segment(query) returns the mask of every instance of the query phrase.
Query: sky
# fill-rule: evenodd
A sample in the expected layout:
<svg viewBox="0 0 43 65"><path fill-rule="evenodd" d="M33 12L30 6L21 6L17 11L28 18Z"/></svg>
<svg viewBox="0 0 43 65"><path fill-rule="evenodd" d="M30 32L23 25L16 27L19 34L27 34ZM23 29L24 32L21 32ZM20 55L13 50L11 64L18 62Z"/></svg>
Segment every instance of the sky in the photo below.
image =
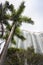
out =
<svg viewBox="0 0 43 65"><path fill-rule="evenodd" d="M16 7L14 8L18 9L22 1L25 1L25 7L26 5L24 12L21 14L24 15L30 18L34 21L34 25L23 23L22 24L21 29L30 31L35 32L43 32L43 0L7 0L8 1L9 1L11 5L11 3ZM6 0L0 0L0 4L2 2L3 4Z"/></svg>

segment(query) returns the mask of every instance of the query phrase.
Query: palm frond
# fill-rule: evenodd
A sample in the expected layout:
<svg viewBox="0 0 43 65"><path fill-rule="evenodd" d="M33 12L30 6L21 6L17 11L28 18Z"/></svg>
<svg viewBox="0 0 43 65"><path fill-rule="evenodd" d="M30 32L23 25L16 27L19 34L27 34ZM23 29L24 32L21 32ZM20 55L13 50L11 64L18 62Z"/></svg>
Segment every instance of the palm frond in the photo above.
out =
<svg viewBox="0 0 43 65"><path fill-rule="evenodd" d="M17 11L17 16L19 17L23 11L25 7L24 2L22 2L18 10Z"/></svg>
<svg viewBox="0 0 43 65"><path fill-rule="evenodd" d="M35 23L31 20L32 19L25 16L21 16L21 18L20 16L18 21L21 22L23 22L33 24Z"/></svg>
<svg viewBox="0 0 43 65"><path fill-rule="evenodd" d="M12 4L10 6L9 4L9 9L13 14L13 11L15 11L13 4Z"/></svg>
<svg viewBox="0 0 43 65"><path fill-rule="evenodd" d="M8 31L3 37L3 39L7 40L7 39L9 35Z"/></svg>
<svg viewBox="0 0 43 65"><path fill-rule="evenodd" d="M6 7L4 8L9 8L9 2L7 0L4 5Z"/></svg>
<svg viewBox="0 0 43 65"><path fill-rule="evenodd" d="M11 15L7 14L6 13L3 17L3 21L4 19L6 20L10 19L9 20L11 19Z"/></svg>
<svg viewBox="0 0 43 65"><path fill-rule="evenodd" d="M20 34L16 33L15 35L23 41L26 39L22 34Z"/></svg>
<svg viewBox="0 0 43 65"><path fill-rule="evenodd" d="M15 30L15 35L22 40L25 40L25 37L23 35L22 30L21 32L20 27L17 27Z"/></svg>
<svg viewBox="0 0 43 65"><path fill-rule="evenodd" d="M15 33L19 33L20 35L21 32L20 27L16 27L15 32Z"/></svg>
<svg viewBox="0 0 43 65"><path fill-rule="evenodd" d="M11 41L12 44L16 44L16 40L13 38Z"/></svg>

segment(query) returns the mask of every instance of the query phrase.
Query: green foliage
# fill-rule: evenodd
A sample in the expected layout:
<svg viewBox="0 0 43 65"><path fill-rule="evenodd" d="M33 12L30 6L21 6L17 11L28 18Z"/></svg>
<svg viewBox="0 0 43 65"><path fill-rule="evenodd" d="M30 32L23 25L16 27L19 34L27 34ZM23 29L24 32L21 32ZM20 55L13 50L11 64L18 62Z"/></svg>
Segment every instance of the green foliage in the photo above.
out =
<svg viewBox="0 0 43 65"><path fill-rule="evenodd" d="M10 32L11 32L13 25L15 25L15 27L14 32L13 32L11 41L12 43L16 43L16 40L15 42L14 37L15 35L22 40L25 40L25 38L22 33L20 29L20 27L22 24L22 22L30 23L33 24L33 21L31 20L32 19L25 16L23 16L21 15L24 10L25 7L24 2L22 2L18 10L16 10L13 4L9 4L8 0L7 2L6 0L5 4L1 5L3 4L0 4L0 24L1 22L3 26L4 25L3 27L4 29L2 37L0 34L0 37L6 40L8 37ZM10 26L9 22L10 24L9 20L13 21L12 22L12 24ZM12 14L7 14L8 9L11 13ZM5 32L5 36L4 33L4 32ZM5 29L4 27L5 25ZM6 32L4 31L6 31L8 32ZM2 29L2 28L1 27L1 29Z"/></svg>
<svg viewBox="0 0 43 65"><path fill-rule="evenodd" d="M19 27L18 26L15 30L15 33L19 33L20 35L21 31Z"/></svg>
<svg viewBox="0 0 43 65"><path fill-rule="evenodd" d="M24 59L22 58L24 58L24 54L25 50L15 48L12 48L8 49L8 52L6 60L5 65L23 65ZM22 60L23 62L21 62ZM23 53L22 54L22 52L23 52Z"/></svg>
<svg viewBox="0 0 43 65"><path fill-rule="evenodd" d="M25 38L22 33L22 32L18 26L15 30L15 35L22 40L25 40Z"/></svg>
<svg viewBox="0 0 43 65"><path fill-rule="evenodd" d="M3 37L3 39L6 39L6 41L9 35L7 32Z"/></svg>
<svg viewBox="0 0 43 65"><path fill-rule="evenodd" d="M1 30L2 35L1 33L0 38L3 38L4 33L5 29L4 31L4 26L9 24L7 20L9 19L10 15L8 15L6 14L7 8L8 7L4 7L8 4L5 2L5 4L2 4L1 2L0 7L0 23L2 32Z"/></svg>
<svg viewBox="0 0 43 65"><path fill-rule="evenodd" d="M5 65L24 65L25 61L25 58L27 58L27 64L30 65L43 65L43 55L37 54L34 53L34 49L33 48L29 48L26 50L14 48L10 48L9 50L8 48L8 51L6 59Z"/></svg>
<svg viewBox="0 0 43 65"><path fill-rule="evenodd" d="M5 3L5 7L8 8L9 6L9 2L7 0Z"/></svg>
<svg viewBox="0 0 43 65"><path fill-rule="evenodd" d="M14 10L14 6L11 4L9 7L10 11L12 11L12 14Z"/></svg>
<svg viewBox="0 0 43 65"><path fill-rule="evenodd" d="M19 17L23 11L25 7L24 2L22 2L17 12L17 17Z"/></svg>
<svg viewBox="0 0 43 65"><path fill-rule="evenodd" d="M30 20L32 19L25 16L22 17L21 15L21 21L25 21L23 22L34 24L32 20Z"/></svg>
<svg viewBox="0 0 43 65"><path fill-rule="evenodd" d="M16 35L15 33L16 36L22 40L22 41L26 39L23 35L17 33Z"/></svg>
<svg viewBox="0 0 43 65"><path fill-rule="evenodd" d="M43 55L38 54L34 53L34 49L32 48L29 49L28 47L27 52L27 61L28 65L32 65L30 64L35 65L43 65L43 61L42 63L43 59Z"/></svg>
<svg viewBox="0 0 43 65"><path fill-rule="evenodd" d="M10 41L14 44L16 44L16 40L14 38Z"/></svg>

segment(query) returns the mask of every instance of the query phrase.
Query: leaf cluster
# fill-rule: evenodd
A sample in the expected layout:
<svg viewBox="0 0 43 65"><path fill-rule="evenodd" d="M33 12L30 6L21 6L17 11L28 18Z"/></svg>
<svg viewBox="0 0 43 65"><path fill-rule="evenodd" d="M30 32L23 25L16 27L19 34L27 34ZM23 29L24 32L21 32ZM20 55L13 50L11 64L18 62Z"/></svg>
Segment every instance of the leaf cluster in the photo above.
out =
<svg viewBox="0 0 43 65"><path fill-rule="evenodd" d="M15 35L22 40L25 40L25 38L22 33L20 29L21 24L22 26L22 22L24 22L34 24L32 20L30 20L32 19L25 16L22 16L22 12L23 12L25 7L24 2L22 2L18 10L16 10L13 4L9 4L9 2L7 0L3 6L2 2L0 5L0 19L1 31L2 29L1 33L2 33L0 37L6 39L7 39L12 28L15 23L15 29L12 36L11 43L16 43L15 39L14 38ZM10 15L9 13L7 14L8 9L11 13ZM12 24L10 25L9 19L11 22L12 20ZM3 25L3 30L2 28ZM5 29L4 27L5 25ZM1 26L1 24L2 24L2 25ZM5 33L5 34L4 35L4 33Z"/></svg>

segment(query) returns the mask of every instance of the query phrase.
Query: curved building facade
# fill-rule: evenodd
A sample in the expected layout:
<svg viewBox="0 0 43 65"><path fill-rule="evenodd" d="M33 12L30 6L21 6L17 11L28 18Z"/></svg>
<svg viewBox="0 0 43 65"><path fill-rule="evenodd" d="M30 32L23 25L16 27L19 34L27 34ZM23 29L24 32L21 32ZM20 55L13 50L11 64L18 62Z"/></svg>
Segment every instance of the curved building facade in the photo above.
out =
<svg viewBox="0 0 43 65"><path fill-rule="evenodd" d="M22 40L16 37L14 38L16 39L16 45L11 44L10 42L9 47L11 47L12 46L17 48L27 49L28 47L31 47L34 48L35 53L41 53L42 54L43 53L43 33L39 33L39 32L28 32L28 31L25 31L23 30L23 34L26 39L26 40L22 41ZM5 44L4 40L3 42L0 40L0 54L2 53ZM2 42L2 43L1 42ZM4 42L4 43L3 42Z"/></svg>
<svg viewBox="0 0 43 65"><path fill-rule="evenodd" d="M27 49L29 47L33 47L36 54L37 53L41 53L42 55L43 51L43 36L42 35L43 33L37 32L33 32L23 31L23 34L26 39L26 40L23 41L16 37L16 41L17 39L15 47L16 46L18 48Z"/></svg>

